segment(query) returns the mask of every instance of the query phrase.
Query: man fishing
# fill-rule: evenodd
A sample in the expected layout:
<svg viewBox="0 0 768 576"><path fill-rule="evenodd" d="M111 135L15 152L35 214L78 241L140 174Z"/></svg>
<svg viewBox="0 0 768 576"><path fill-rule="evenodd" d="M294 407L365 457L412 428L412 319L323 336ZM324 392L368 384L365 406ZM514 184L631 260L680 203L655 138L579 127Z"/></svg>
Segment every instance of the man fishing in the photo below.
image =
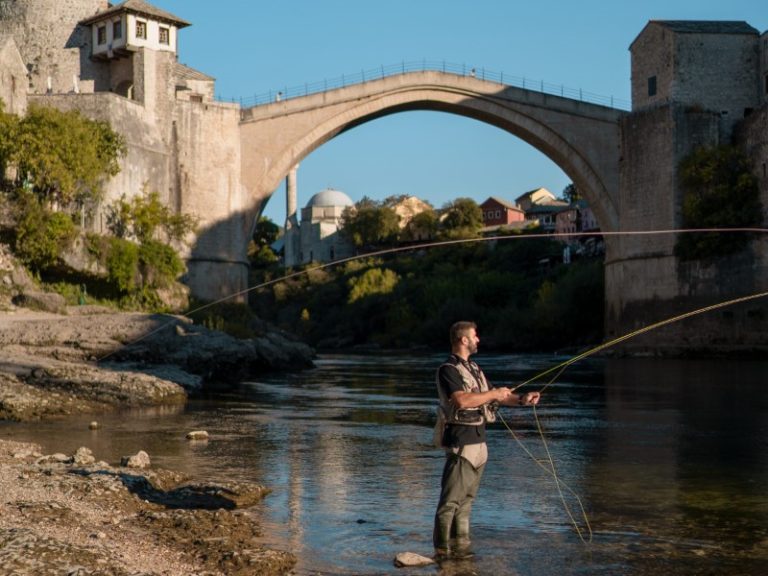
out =
<svg viewBox="0 0 768 576"><path fill-rule="evenodd" d="M476 323L462 321L454 323L450 329L451 355L437 370L437 385L439 400L438 420L436 441L446 450L446 460L442 475L440 497L435 517L433 539L437 558L469 555L470 512L487 459L486 423L496 421L495 411L498 405L521 406L537 404L541 396L537 391L518 395L506 387L494 387L488 383L481 369L469 357L477 352L479 341Z"/></svg>

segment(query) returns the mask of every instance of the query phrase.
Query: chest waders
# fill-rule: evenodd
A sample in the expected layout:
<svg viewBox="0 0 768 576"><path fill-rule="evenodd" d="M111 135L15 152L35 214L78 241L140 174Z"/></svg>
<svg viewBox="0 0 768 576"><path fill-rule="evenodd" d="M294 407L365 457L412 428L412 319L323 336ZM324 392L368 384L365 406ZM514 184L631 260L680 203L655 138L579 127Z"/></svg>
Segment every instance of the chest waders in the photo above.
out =
<svg viewBox="0 0 768 576"><path fill-rule="evenodd" d="M433 536L434 547L440 551L450 551L451 541L459 549L466 548L469 544L470 520L471 508L479 487L487 456L487 446L484 442L454 447L444 447L446 451L446 460L441 481L441 494L435 517ZM441 445L445 426L483 426L488 422L495 422L495 414L492 408L487 405L469 409L458 409L440 384L438 375L437 385L439 398L438 421L435 432L435 438L440 437ZM448 363L443 365L452 367L458 371L462 381L462 387L465 392L484 392L490 389L484 375L476 364L459 360L457 364Z"/></svg>

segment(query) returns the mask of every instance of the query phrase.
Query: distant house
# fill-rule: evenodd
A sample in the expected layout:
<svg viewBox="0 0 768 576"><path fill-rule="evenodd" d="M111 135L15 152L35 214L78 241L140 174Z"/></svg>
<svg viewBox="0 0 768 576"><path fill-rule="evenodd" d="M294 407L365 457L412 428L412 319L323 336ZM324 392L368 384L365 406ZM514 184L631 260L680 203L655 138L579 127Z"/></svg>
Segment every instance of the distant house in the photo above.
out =
<svg viewBox="0 0 768 576"><path fill-rule="evenodd" d="M556 214L555 232L559 234L573 234L595 232L600 231L597 221L591 208L585 200L578 200ZM569 242L571 238L564 238L564 242Z"/></svg>
<svg viewBox="0 0 768 576"><path fill-rule="evenodd" d="M480 205L482 211L483 223L484 227L501 226L508 225L525 221L525 212L515 204L496 197L490 197Z"/></svg>
<svg viewBox="0 0 768 576"><path fill-rule="evenodd" d="M190 25L190 23L143 0L125 0L80 21L80 25L90 29L91 62L102 64L107 72L109 90L130 99L145 103L154 101L155 84L164 81L171 87L174 80L178 82L177 88L183 91L186 100L202 100L205 93L210 100L214 90L214 79L200 73L193 73L192 69L174 62L178 51L178 31ZM180 74L169 81L153 68L155 61L144 54L163 54L170 57L170 69L165 68L162 73ZM192 84L202 84L206 84L203 93L192 99L187 92ZM82 82L86 89L89 82Z"/></svg>
<svg viewBox="0 0 768 576"><path fill-rule="evenodd" d="M579 212L575 204L572 205L556 214L555 231L556 234L574 234L579 232L580 224L580 217ZM569 237L563 237L562 242L569 242L573 239Z"/></svg>
<svg viewBox="0 0 768 576"><path fill-rule="evenodd" d="M556 225L557 214L562 211L568 208L568 203L557 199L550 191L545 188L539 188L534 190L527 192L517 198L516 201L525 213L525 220L533 224L539 225L545 232L550 233L555 231Z"/></svg>
<svg viewBox="0 0 768 576"><path fill-rule="evenodd" d="M408 226L413 217L422 212L433 209L431 205L415 196L405 196L391 206L399 218L399 222L398 224L401 230Z"/></svg>
<svg viewBox="0 0 768 576"><path fill-rule="evenodd" d="M524 193L515 200L516 205L526 213L535 205L546 204L553 201L557 201L555 195L546 188L541 187Z"/></svg>

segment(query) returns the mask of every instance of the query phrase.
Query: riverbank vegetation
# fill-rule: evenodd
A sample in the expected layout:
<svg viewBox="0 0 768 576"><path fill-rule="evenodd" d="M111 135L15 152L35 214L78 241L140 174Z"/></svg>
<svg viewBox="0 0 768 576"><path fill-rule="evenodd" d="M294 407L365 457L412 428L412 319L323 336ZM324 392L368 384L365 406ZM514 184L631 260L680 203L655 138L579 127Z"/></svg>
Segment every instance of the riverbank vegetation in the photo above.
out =
<svg viewBox="0 0 768 576"><path fill-rule="evenodd" d="M185 270L184 263L173 246L179 246L196 224L192 217L174 214L161 202L157 193L145 190L129 199L123 197L106 207L108 235L85 232L103 198L104 183L119 172L119 161L126 151L125 140L106 123L85 118L75 111L65 112L50 108L31 106L24 118L4 113L0 102L0 174L2 181L0 239L10 247L14 255L43 286L58 292L71 304L83 303L84 299L131 309L164 310L173 300L180 301L173 283Z"/></svg>
<svg viewBox="0 0 768 576"><path fill-rule="evenodd" d="M478 322L484 347L500 350L551 350L600 342L602 335L603 309L603 266L601 258L584 258L567 265L561 263L562 243L542 238L526 238L524 234L513 234L498 240L473 242L367 258L329 267L308 266L303 274L251 291L250 303L259 317L302 336L309 343L321 349L366 346L401 348L420 346L444 348L450 324L461 319L471 319ZM274 267L253 271L252 286L268 283L282 276L285 270Z"/></svg>
<svg viewBox="0 0 768 576"><path fill-rule="evenodd" d="M400 252L395 256L370 257L333 267L309 267L304 273L251 292L250 310L235 305L207 306L196 320L208 326L251 336L254 322L267 321L296 334L318 348L444 346L448 326L457 319L475 319L480 325L485 345L499 349L549 349L598 342L602 336L603 273L601 260L581 259L569 265L560 264L563 244L545 239L526 239L518 232L503 239ZM168 294L185 268L176 250L195 227L194 219L172 213L150 189L115 201L102 209L108 234L85 233L103 199L103 184L117 173L126 148L124 140L105 123L86 119L79 114L32 106L23 119L0 111L0 173L3 177L0 198L0 238L40 283L62 295L68 304L99 303L134 310L183 310L184 306L168 307ZM439 210L427 210L417 215L403 231L399 229L392 198L381 202L366 199L344 215L342 231L360 252L417 242L422 238L463 241L478 238L483 214L471 199L459 198ZM279 278L284 273L270 247L279 230L271 221L260 219L249 254L254 265L253 285Z"/></svg>
<svg viewBox="0 0 768 576"><path fill-rule="evenodd" d="M758 182L749 159L736 146L722 145L715 147L699 147L681 161L680 168L680 182L683 193L682 209L683 227L690 229L734 228L757 228L761 226L763 213ZM748 234L693 233L680 235L674 251L683 260L706 260L734 254L743 250L752 238Z"/></svg>

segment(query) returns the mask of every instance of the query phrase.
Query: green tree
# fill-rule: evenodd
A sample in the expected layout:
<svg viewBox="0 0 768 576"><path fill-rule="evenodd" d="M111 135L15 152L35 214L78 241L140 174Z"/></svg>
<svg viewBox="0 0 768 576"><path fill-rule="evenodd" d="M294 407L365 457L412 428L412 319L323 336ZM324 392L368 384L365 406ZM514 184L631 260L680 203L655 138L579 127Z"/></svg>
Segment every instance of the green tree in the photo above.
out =
<svg viewBox="0 0 768 576"><path fill-rule="evenodd" d="M58 263L62 252L71 245L78 233L70 215L59 212L52 212L46 209L35 196L25 191L21 191L16 206L16 219L14 251L18 258L26 265L37 272L47 269Z"/></svg>
<svg viewBox="0 0 768 576"><path fill-rule="evenodd" d="M761 226L763 218L758 183L748 159L741 151L733 146L724 145L716 147L700 147L682 161L679 168L680 182L683 193L682 208L683 226L689 229L712 228L745 228ZM679 236L675 249L678 256L685 260L719 257L741 251L751 238L748 234L690 233Z"/></svg>
<svg viewBox="0 0 768 576"><path fill-rule="evenodd" d="M16 144L19 121L16 115L4 112L4 103L0 98L0 179L4 178L6 170L10 163Z"/></svg>
<svg viewBox="0 0 768 576"><path fill-rule="evenodd" d="M139 245L138 256L138 263L141 276L141 283L143 288L164 288L168 286L180 275L185 271L185 265L176 252L168 245L155 240L149 240Z"/></svg>
<svg viewBox="0 0 768 576"><path fill-rule="evenodd" d="M414 241L431 239L436 237L439 227L439 222L437 214L434 210L429 209L415 215L407 224L402 234L404 239Z"/></svg>
<svg viewBox="0 0 768 576"><path fill-rule="evenodd" d="M175 214L169 207L162 203L157 192L146 193L135 196L129 200L124 195L107 207L107 227L115 237L127 239L133 238L142 243L155 239L160 232L166 242L183 242L187 235L195 229L197 221L196 216L189 214Z"/></svg>
<svg viewBox="0 0 768 576"><path fill-rule="evenodd" d="M478 204L471 198L459 198L444 205L442 209L442 232L448 238L472 238L478 236L479 232L483 225L482 215L482 211Z"/></svg>
<svg viewBox="0 0 768 576"><path fill-rule="evenodd" d="M369 296L388 294L392 292L398 284L399 276L393 271L389 269L372 268L365 271L362 275L351 278L348 283L350 289L348 300L350 304Z"/></svg>
<svg viewBox="0 0 768 576"><path fill-rule="evenodd" d="M582 195L576 185L572 183L568 183L563 190L562 194L562 198L570 204L582 199Z"/></svg>
<svg viewBox="0 0 768 576"><path fill-rule="evenodd" d="M267 217L261 216L257 222L248 247L248 256L250 261L253 266L267 266L276 263L278 259L271 247L271 245L279 238L280 227Z"/></svg>
<svg viewBox="0 0 768 576"><path fill-rule="evenodd" d="M116 238L110 238L108 242L108 249L105 260L109 280L114 284L118 291L125 293L130 293L136 291L139 281L139 247L135 244L129 241Z"/></svg>
<svg viewBox="0 0 768 576"><path fill-rule="evenodd" d="M83 118L78 111L62 112L56 109L32 105L20 123L13 137L14 146L6 161L17 165L19 178L30 177L35 192L45 201L70 211L81 210L95 205L102 198L104 181L119 172L119 159L125 152L124 138L112 130L107 123Z"/></svg>
<svg viewBox="0 0 768 576"><path fill-rule="evenodd" d="M399 234L399 218L393 208L365 197L353 206L344 209L341 219L341 233L357 248L370 248L395 243Z"/></svg>

